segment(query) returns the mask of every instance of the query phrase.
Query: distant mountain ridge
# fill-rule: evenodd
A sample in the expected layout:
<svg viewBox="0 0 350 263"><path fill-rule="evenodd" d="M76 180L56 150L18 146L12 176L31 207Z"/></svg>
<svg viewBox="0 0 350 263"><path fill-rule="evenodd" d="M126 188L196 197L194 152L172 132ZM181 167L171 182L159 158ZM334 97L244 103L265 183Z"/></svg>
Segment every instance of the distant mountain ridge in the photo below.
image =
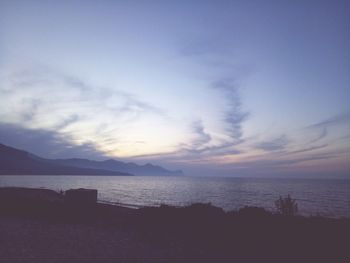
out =
<svg viewBox="0 0 350 263"><path fill-rule="evenodd" d="M113 171L117 171L142 176L164 176L179 175L183 175L183 172L181 170L171 171L159 166L148 163L144 165L140 165L130 162L127 163L111 159L103 161L94 161L86 159L72 158L74 159L61 159L51 160L57 164L66 165L74 167L78 167L94 169L101 169Z"/></svg>
<svg viewBox="0 0 350 263"><path fill-rule="evenodd" d="M163 167L150 164L142 165L138 165L134 163L127 163L111 159L103 161L96 161L85 159L74 158L70 159L50 159L42 158L28 152L7 146L0 143L0 174L5 174L12 175L16 174L21 175L27 174L28 175L106 175L139 175L144 176L155 175L159 176L178 175L183 175L182 171L171 171L164 168Z"/></svg>
<svg viewBox="0 0 350 263"><path fill-rule="evenodd" d="M116 175L121 176L132 175L125 173L100 169L91 169L76 167L62 165L53 163L46 159L41 158L34 155L28 152L20 150L1 144L0 145L0 174L3 175L108 175Z"/></svg>

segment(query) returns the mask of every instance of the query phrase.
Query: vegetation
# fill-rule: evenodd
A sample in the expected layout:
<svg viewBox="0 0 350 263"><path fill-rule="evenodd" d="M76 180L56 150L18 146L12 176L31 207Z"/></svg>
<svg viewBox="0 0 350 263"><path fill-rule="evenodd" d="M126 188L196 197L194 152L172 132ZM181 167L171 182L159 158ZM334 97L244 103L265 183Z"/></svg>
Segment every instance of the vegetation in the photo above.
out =
<svg viewBox="0 0 350 263"><path fill-rule="evenodd" d="M286 216L293 216L297 214L298 210L298 206L296 200L291 198L289 194L287 197L284 197L280 196L278 200L275 201L275 205L279 214Z"/></svg>
<svg viewBox="0 0 350 263"><path fill-rule="evenodd" d="M98 203L94 206L67 205L64 198L53 191L41 189L0 188L0 262L29 262L33 263L44 262L115 262L119 260L123 262L177 262L185 263L199 262L204 263L218 262L222 263L241 262L294 262L349 262L348 246L350 219L336 219L317 217L292 216L297 213L297 203L289 196L280 198L276 202L279 213L290 216L279 216L260 207L244 207L236 211L227 212L209 203L203 204L194 204L184 207L175 207L166 205L133 209ZM54 240L56 244L52 245L47 240Z"/></svg>

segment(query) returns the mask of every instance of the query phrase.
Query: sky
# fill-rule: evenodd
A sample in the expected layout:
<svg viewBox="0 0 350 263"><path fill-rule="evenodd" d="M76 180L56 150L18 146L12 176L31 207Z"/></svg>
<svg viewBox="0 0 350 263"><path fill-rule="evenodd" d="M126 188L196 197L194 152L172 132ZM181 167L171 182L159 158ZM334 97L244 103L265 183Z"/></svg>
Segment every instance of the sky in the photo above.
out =
<svg viewBox="0 0 350 263"><path fill-rule="evenodd" d="M79 157L100 160L110 158L144 163L150 162L174 169L181 169L188 175L222 176L293 176L350 177L350 19L348 12L350 5L348 1L99 1L32 1L0 0L0 142L50 158L64 158Z"/></svg>

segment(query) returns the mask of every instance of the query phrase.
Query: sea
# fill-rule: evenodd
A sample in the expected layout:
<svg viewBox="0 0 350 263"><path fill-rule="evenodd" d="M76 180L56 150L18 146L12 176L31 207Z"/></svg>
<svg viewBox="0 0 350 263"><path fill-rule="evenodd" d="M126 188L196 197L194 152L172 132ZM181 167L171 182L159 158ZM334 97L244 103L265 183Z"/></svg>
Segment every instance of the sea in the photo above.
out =
<svg viewBox="0 0 350 263"><path fill-rule="evenodd" d="M98 202L114 204L134 208L146 206L157 206L164 204L179 206L189 205L193 203L209 203L222 208L226 211L237 210L245 206L255 206L262 207L273 212L276 211L275 202L279 197L289 195L298 202L299 214L307 216L322 216L339 218L344 217L350 217L350 179L327 179L275 178L231 178L176 176L172 177L146 176L31 176L5 176L0 176L0 187L9 186L43 188L59 191L77 188L90 188L98 190Z"/></svg>

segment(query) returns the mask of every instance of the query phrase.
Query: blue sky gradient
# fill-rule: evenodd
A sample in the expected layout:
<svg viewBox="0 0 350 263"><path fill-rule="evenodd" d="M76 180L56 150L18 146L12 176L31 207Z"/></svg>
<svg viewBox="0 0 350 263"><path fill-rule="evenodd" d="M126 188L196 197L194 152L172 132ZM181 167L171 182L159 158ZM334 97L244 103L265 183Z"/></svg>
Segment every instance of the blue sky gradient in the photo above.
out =
<svg viewBox="0 0 350 263"><path fill-rule="evenodd" d="M0 7L0 141L47 157L84 157L96 159L113 158L155 163L178 169L182 168L187 174L227 176L350 176L350 22L348 1L103 1L10 1L2 0Z"/></svg>

